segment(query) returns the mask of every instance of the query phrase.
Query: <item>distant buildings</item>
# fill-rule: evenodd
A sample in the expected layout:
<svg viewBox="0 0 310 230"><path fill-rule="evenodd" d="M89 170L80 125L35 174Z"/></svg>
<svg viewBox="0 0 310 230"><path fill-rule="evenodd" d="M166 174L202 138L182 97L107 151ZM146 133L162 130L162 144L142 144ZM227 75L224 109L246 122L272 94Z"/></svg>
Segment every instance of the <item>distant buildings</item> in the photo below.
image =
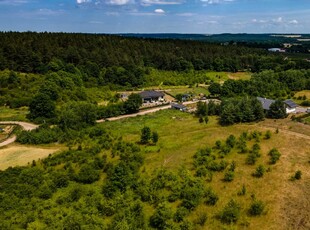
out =
<svg viewBox="0 0 310 230"><path fill-rule="evenodd" d="M172 103L171 106L172 110L173 109L179 110L184 112L187 111L187 107L181 104L176 103Z"/></svg>
<svg viewBox="0 0 310 230"><path fill-rule="evenodd" d="M296 111L296 109L298 106L295 102L289 99L288 99L284 101L283 101L285 105L286 109L286 112L287 114L291 113L295 113Z"/></svg>
<svg viewBox="0 0 310 230"><path fill-rule="evenodd" d="M269 48L268 51L271 52L278 52L283 53L287 51L285 49L277 48Z"/></svg>
<svg viewBox="0 0 310 230"><path fill-rule="evenodd" d="M159 91L150 90L148 91L143 91L140 93L139 94L141 97L144 103L153 102L163 102L164 100L165 93L164 95L164 93Z"/></svg>
<svg viewBox="0 0 310 230"><path fill-rule="evenodd" d="M291 113L295 113L298 106L295 102L289 99L288 99L284 101L283 102L285 106L286 110L286 112L287 114ZM257 98L261 103L263 107L263 109L267 111L270 110L270 105L275 102L275 100L259 97L257 97Z"/></svg>
<svg viewBox="0 0 310 230"><path fill-rule="evenodd" d="M259 97L256 98L261 102L262 105L264 110L268 111L270 109L270 105L276 101L274 100L265 98Z"/></svg>

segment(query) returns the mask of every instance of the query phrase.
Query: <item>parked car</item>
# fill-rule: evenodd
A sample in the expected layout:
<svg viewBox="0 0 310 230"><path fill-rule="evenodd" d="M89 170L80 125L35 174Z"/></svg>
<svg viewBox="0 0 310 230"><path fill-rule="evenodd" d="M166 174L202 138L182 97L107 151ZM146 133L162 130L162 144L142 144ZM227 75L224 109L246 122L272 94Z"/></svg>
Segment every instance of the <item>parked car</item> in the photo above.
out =
<svg viewBox="0 0 310 230"><path fill-rule="evenodd" d="M310 108L307 108L306 112L309 113L310 113Z"/></svg>

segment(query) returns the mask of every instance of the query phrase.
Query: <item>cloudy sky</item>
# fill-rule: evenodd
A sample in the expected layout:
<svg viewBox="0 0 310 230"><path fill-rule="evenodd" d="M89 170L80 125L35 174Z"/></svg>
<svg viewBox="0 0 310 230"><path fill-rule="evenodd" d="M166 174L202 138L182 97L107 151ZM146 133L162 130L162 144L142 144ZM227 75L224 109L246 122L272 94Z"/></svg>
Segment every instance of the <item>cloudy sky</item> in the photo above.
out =
<svg viewBox="0 0 310 230"><path fill-rule="evenodd" d="M208 34L217 33L310 33L310 0L0 0L0 31L35 31L105 33L204 33Z"/></svg>

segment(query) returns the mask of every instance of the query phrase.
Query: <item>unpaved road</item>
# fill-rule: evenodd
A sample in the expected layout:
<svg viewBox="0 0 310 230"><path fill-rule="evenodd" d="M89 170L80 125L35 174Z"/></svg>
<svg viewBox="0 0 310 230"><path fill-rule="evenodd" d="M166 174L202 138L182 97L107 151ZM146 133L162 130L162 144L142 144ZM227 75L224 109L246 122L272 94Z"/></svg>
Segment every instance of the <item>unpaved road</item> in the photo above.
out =
<svg viewBox="0 0 310 230"><path fill-rule="evenodd" d="M157 112L158 111L167 109L171 108L171 105L164 105L166 106L162 106L154 108L141 111L137 113L125 115L120 116L116 117L113 117L105 119L97 120L97 123L101 123L107 120L108 121L113 121L122 119L126 118L135 117L141 115L145 115L151 113ZM184 102L183 105L195 104L199 101L187 101L189 102ZM202 102L206 102L208 100L201 100Z"/></svg>
<svg viewBox="0 0 310 230"><path fill-rule="evenodd" d="M28 131L38 128L39 126L32 123L25 122L13 121L0 121L0 125L17 125L21 126L24 130Z"/></svg>
<svg viewBox="0 0 310 230"><path fill-rule="evenodd" d="M29 131L37 128L40 126L30 123L26 122L10 121L0 121L0 125L17 125L21 126L24 130ZM16 136L14 135L4 141L0 143L0 147L2 147L10 144L16 141Z"/></svg>

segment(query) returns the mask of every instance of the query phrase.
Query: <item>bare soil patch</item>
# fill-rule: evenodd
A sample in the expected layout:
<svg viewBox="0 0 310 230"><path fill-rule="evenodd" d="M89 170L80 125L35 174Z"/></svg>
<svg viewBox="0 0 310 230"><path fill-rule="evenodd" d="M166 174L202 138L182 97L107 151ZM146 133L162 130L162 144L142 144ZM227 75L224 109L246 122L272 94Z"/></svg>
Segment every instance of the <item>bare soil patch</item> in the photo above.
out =
<svg viewBox="0 0 310 230"><path fill-rule="evenodd" d="M24 146L16 144L15 144L8 147L0 149L0 170L4 170L9 167L26 165L30 162L47 157L49 154L53 154L61 149L60 147L42 147Z"/></svg>

